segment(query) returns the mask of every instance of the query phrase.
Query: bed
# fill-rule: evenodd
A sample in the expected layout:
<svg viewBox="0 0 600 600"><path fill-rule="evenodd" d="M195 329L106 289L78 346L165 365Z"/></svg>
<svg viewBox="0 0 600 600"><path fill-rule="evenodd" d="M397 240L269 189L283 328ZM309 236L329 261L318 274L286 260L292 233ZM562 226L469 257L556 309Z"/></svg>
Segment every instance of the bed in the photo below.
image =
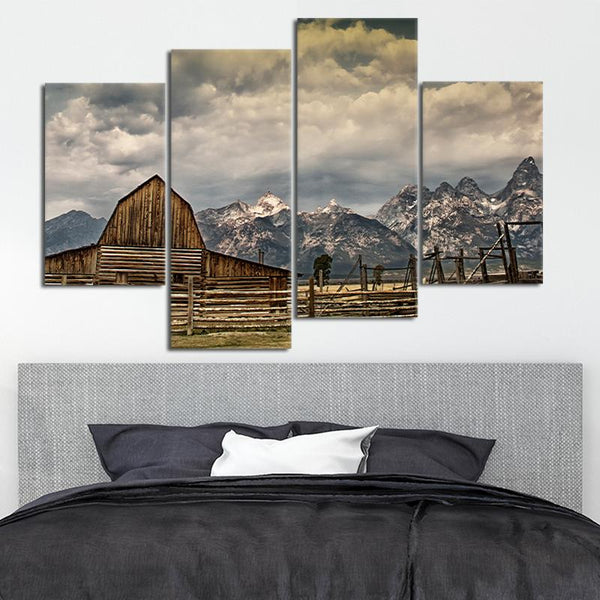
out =
<svg viewBox="0 0 600 600"><path fill-rule="evenodd" d="M27 364L19 368L19 453L21 510L0 522L0 599L107 598L113 599L194 598L286 599L309 598L377 599L560 598L597 599L600 588L600 534L598 526L577 512L582 507L582 367L574 364ZM109 483L85 429L87 423L150 423L187 426L217 421L233 421L269 425L297 419L389 427L436 429L463 435L496 438L497 442L479 482L403 473L299 476L207 477Z"/></svg>

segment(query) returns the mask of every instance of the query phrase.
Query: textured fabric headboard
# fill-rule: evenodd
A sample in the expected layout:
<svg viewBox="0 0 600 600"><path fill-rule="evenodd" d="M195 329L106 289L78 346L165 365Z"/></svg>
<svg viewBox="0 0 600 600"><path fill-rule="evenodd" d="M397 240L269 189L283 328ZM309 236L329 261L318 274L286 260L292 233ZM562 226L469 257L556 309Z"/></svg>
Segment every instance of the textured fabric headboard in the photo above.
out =
<svg viewBox="0 0 600 600"><path fill-rule="evenodd" d="M276 424L293 419L328 420L350 424L439 429L464 434L498 439L481 481L543 497L580 511L582 503L582 366L577 364L308 364L297 363L245 364L70 364L23 364L19 366L19 447L20 499L22 504L51 491L107 479L97 458L86 423L149 423L191 425L214 421L243 421L259 424Z"/></svg>

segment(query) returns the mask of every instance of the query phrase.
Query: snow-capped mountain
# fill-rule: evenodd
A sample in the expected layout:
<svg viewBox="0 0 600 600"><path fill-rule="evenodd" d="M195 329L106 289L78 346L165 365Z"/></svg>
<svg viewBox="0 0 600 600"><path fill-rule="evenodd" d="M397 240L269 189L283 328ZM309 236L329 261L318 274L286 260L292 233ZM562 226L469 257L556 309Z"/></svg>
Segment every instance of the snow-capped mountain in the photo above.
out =
<svg viewBox="0 0 600 600"><path fill-rule="evenodd" d="M85 211L77 210L73 210L48 220L45 223L45 255L49 255L71 249L93 244L97 242L107 222L105 218L94 218Z"/></svg>
<svg viewBox="0 0 600 600"><path fill-rule="evenodd" d="M347 275L360 253L366 265L405 266L410 253L416 254L418 212L417 185L403 186L398 193L382 205L375 217L365 217L333 200L311 212L300 212L297 217L298 271L305 274L311 272L314 259L325 252L333 257L332 275L337 278ZM432 192L426 188L422 190L424 241L425 252L430 251L436 245L449 254L462 248L467 252L490 246L496 239L496 221L501 220L542 221L542 177L532 157L521 162L504 188L493 194L487 194L471 177L463 177L455 187L444 181ZM259 249L265 251L265 263L289 268L290 208L269 191L254 205L239 201L217 209L207 209L196 213L196 218L208 248L252 260L257 260ZM540 227L515 226L510 229L520 258L536 260L541 256L541 231Z"/></svg>
<svg viewBox="0 0 600 600"><path fill-rule="evenodd" d="M424 252L432 251L435 245L446 251L490 245L488 241L495 231L492 219L482 200L487 200L487 196L477 197L471 197L446 182L442 182L433 193L424 188L424 194L429 200L423 202L422 219L424 234Z"/></svg>
<svg viewBox="0 0 600 600"><path fill-rule="evenodd" d="M418 201L418 187L413 184L403 186L400 191L383 205L379 210L375 216L376 219L397 233L413 246L416 247L418 240L417 230L418 226L418 209L417 205Z"/></svg>
<svg viewBox="0 0 600 600"><path fill-rule="evenodd" d="M286 268L290 267L290 235L291 227L290 208L278 197L269 191L258 199L257 203L253 205L238 200L221 208L211 208L199 211L195 215L199 228L207 247L212 250L232 255L241 258L256 261L260 250L264 251L264 260L266 264Z"/></svg>
<svg viewBox="0 0 600 600"><path fill-rule="evenodd" d="M297 263L298 271L305 274L312 273L314 259L325 252L332 257L332 277L343 277L348 274L360 253L364 263L370 266L380 264L391 266L405 266L411 253L416 254L415 248L399 234L376 219L365 217L331 200L325 207L319 207L313 212L299 212L297 220L297 230L298 248Z"/></svg>
<svg viewBox="0 0 600 600"><path fill-rule="evenodd" d="M497 238L496 224L498 220L511 221L543 221L543 177L531 156L521 162L504 188L493 194L488 194L481 190L473 179L464 176L455 187L446 182L441 183L433 193L424 187L422 218L424 252L430 252L436 244L444 253L452 253L463 247L464 251L475 250L480 246L489 247ZM518 256L526 259L541 260L542 243L541 226L511 226L511 238L517 249Z"/></svg>

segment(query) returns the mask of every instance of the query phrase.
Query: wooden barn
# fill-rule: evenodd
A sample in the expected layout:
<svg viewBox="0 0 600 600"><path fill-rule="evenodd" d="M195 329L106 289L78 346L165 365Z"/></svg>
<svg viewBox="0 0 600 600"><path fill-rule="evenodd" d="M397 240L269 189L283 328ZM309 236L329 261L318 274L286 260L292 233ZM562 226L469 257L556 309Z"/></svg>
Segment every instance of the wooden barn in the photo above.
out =
<svg viewBox="0 0 600 600"><path fill-rule="evenodd" d="M290 327L290 271L265 264L260 260L255 262L212 251L206 248L190 204L172 189L171 194L171 330L192 334L196 331ZM45 284L58 285L156 285L165 283L165 182L155 174L119 201L97 243L47 256L45 260Z"/></svg>
<svg viewBox="0 0 600 600"><path fill-rule="evenodd" d="M63 285L73 284L86 285L159 285L165 283L165 183L158 175L154 175L120 200L118 202L97 243L95 244L50 255L45 257L45 283Z"/></svg>

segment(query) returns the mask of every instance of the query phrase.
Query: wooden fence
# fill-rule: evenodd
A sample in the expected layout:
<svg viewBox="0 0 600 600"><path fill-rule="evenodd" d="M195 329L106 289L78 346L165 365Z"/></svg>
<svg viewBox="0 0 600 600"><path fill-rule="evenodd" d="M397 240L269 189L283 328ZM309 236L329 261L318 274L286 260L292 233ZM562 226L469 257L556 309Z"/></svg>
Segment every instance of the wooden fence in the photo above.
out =
<svg viewBox="0 0 600 600"><path fill-rule="evenodd" d="M334 318L347 317L417 317L417 290L366 291L358 290L354 291L322 292L315 290L314 282L311 277L308 290L298 292L297 303L297 317L330 317Z"/></svg>
<svg viewBox="0 0 600 600"><path fill-rule="evenodd" d="M324 290L324 274L321 269L318 273L318 287L316 287L315 277L309 277L307 289L298 289L296 313L297 317L329 317L333 318L372 317L416 317L418 309L417 290L417 258L411 254L406 267L385 267L381 265L369 268L359 255L351 270L335 291ZM359 287L352 289L355 284L349 280L358 267L359 274ZM392 274L393 279L388 278Z"/></svg>
<svg viewBox="0 0 600 600"><path fill-rule="evenodd" d="M291 294L288 277L248 277L210 278L188 275L183 278L185 282L173 281L171 289L171 332L188 334L217 331L244 331L289 328L291 324Z"/></svg>
<svg viewBox="0 0 600 600"><path fill-rule="evenodd" d="M497 221L496 226L497 237L491 247L477 247L477 255L468 256L463 248L459 248L455 255L444 253L436 244L431 252L424 252L423 261L432 261L428 276L424 278L424 282L431 284L479 284L502 283L514 284L527 283L543 283L543 273L541 269L522 269L517 258L517 249L514 244L511 236L510 227L517 226L543 226L543 221ZM467 275L465 265L466 260L476 262L476 266ZM491 272L494 260L500 261L501 269L496 272ZM448 261L455 265L449 275L445 270L444 265Z"/></svg>

